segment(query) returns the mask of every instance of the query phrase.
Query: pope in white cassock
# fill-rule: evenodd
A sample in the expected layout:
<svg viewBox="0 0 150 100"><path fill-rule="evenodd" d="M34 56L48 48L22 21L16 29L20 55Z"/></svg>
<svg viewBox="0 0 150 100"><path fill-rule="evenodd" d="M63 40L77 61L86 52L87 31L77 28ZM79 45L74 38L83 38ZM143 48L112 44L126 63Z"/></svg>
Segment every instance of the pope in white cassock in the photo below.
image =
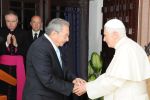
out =
<svg viewBox="0 0 150 100"><path fill-rule="evenodd" d="M150 78L150 64L147 56L143 48L135 42L127 37L125 27L121 20L115 19L110 19L104 26L104 40L110 48L115 48L115 52L114 56L105 73L99 76L96 80L89 82L86 83L76 87L73 92L77 94L77 95L81 95L87 91L88 97L92 99L98 98L104 96L104 100L149 100L146 85L146 79Z"/></svg>

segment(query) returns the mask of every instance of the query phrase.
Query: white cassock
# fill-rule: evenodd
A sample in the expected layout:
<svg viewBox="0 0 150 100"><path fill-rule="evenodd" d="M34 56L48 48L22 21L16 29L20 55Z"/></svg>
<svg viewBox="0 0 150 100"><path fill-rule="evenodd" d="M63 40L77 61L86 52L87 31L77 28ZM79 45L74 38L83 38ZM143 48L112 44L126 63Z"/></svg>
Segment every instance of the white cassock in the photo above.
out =
<svg viewBox="0 0 150 100"><path fill-rule="evenodd" d="M104 96L104 100L149 100L148 97L148 95L146 87L146 79L150 78L150 64L147 56L143 48L137 44L137 43L130 39L126 37L124 37L116 44L115 49L115 53L113 58L105 73L101 75L95 80L87 83L86 86L88 97L92 99L98 98L102 96Z"/></svg>

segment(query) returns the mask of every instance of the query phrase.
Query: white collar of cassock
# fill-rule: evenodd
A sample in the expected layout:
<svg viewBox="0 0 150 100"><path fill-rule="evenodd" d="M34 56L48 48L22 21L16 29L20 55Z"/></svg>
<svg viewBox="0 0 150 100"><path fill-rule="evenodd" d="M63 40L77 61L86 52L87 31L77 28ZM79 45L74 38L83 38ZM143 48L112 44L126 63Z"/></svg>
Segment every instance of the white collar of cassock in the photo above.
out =
<svg viewBox="0 0 150 100"><path fill-rule="evenodd" d="M114 48L117 49L122 43L123 42L128 38L126 37L122 37L116 44Z"/></svg>

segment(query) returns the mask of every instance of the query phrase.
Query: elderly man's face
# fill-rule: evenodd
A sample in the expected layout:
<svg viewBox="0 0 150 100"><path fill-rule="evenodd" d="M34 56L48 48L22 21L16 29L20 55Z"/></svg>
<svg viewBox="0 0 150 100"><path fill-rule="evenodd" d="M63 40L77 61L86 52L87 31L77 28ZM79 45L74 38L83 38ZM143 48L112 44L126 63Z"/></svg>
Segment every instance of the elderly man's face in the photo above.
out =
<svg viewBox="0 0 150 100"><path fill-rule="evenodd" d="M56 43L57 41L57 46L62 46L67 42L69 41L69 27L64 25L62 28L62 31L58 33L57 34L57 40Z"/></svg>
<svg viewBox="0 0 150 100"><path fill-rule="evenodd" d="M17 26L18 22L18 17L16 15L10 14L8 15L6 15L5 18L7 28L11 30L12 31L14 31Z"/></svg>
<svg viewBox="0 0 150 100"><path fill-rule="evenodd" d="M108 47L113 48L114 48L115 44L115 34L111 33L113 34L111 34L105 30L104 31L104 36L103 40L107 43Z"/></svg>

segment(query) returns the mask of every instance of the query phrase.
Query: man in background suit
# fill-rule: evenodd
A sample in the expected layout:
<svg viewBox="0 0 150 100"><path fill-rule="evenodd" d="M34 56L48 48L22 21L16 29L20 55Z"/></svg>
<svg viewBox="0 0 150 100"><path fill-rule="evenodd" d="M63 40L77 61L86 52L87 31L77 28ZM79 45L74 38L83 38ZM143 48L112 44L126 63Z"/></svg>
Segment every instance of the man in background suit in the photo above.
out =
<svg viewBox="0 0 150 100"><path fill-rule="evenodd" d="M30 24L32 29L27 32L27 37L26 41L27 45L27 51L29 47L31 45L33 41L37 39L38 37L42 36L43 33L44 35L44 31L41 30L42 24L42 20L40 16L35 15L35 16L32 17L31 20Z"/></svg>
<svg viewBox="0 0 150 100"><path fill-rule="evenodd" d="M55 18L50 22L46 28L46 33L39 38L34 42L31 45L29 49L27 54L26 73L26 81L24 89L23 98L23 100L71 100L67 97L71 94L74 87L74 84L78 85L80 83L84 83L85 81L81 79L76 77L67 67L63 66L63 62L62 61L60 52L59 47L64 45L65 43L69 41L69 24L68 22L64 20L59 18Z"/></svg>

